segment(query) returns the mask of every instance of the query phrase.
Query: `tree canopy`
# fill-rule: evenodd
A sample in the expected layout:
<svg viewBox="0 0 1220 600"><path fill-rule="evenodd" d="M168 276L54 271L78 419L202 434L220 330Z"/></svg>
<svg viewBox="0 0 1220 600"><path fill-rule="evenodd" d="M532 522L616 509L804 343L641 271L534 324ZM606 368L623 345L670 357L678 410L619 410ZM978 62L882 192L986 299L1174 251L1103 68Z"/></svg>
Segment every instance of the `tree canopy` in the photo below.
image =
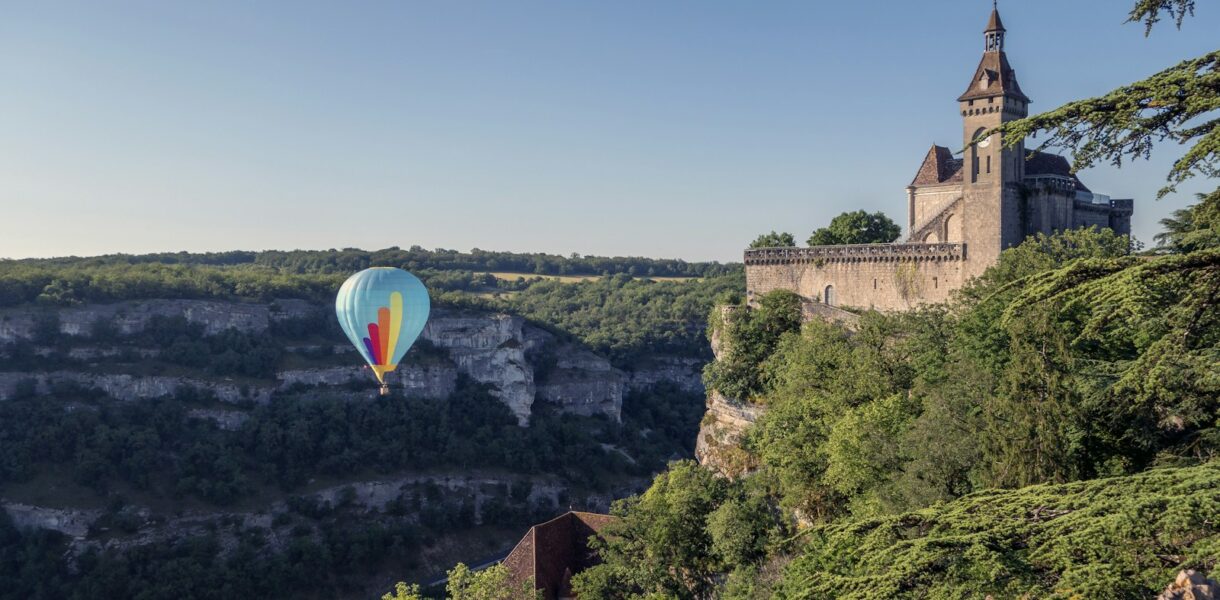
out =
<svg viewBox="0 0 1220 600"><path fill-rule="evenodd" d="M845 212L835 217L828 226L815 230L807 241L809 246L856 244L890 243L896 241L901 233L901 228L882 212L868 213L862 210Z"/></svg>
<svg viewBox="0 0 1220 600"><path fill-rule="evenodd" d="M786 232L778 233L772 230L771 233L761 234L749 245L749 248L789 247L796 246L795 237L790 233Z"/></svg>

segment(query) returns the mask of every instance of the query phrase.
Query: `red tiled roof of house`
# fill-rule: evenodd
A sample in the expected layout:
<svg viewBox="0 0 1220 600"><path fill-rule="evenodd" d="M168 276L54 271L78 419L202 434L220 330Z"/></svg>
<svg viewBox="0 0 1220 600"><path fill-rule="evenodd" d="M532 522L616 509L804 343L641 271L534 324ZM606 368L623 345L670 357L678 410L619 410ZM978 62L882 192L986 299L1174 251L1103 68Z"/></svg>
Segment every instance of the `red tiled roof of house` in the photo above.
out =
<svg viewBox="0 0 1220 600"><path fill-rule="evenodd" d="M531 577L546 600L554 600L570 593L570 580L573 575L598 563L598 558L588 546L590 536L596 535L609 524L616 521L617 517L602 514L570 511L551 520L532 527L504 560L513 582L519 584Z"/></svg>

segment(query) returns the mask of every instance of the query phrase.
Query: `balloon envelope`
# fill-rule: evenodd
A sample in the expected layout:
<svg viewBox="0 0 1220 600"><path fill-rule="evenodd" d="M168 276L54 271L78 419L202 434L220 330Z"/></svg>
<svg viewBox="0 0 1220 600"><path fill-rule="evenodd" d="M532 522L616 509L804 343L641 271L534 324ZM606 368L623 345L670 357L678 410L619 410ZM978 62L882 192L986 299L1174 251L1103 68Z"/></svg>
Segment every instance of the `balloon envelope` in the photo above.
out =
<svg viewBox="0 0 1220 600"><path fill-rule="evenodd" d="M341 328L372 368L379 382L384 385L384 375L394 369L423 330L430 311L430 300L425 286L414 275L397 268L379 267L363 270L353 275L343 283L336 297L336 312Z"/></svg>

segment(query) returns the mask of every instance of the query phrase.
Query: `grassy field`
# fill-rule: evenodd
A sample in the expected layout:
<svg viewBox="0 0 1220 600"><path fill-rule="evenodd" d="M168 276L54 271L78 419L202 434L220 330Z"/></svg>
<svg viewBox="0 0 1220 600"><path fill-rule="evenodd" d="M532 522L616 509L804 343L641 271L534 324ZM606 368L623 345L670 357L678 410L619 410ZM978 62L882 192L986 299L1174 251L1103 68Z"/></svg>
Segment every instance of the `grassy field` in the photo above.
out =
<svg viewBox="0 0 1220 600"><path fill-rule="evenodd" d="M530 273L497 272L488 273L500 280L514 281L519 278L523 278L527 279L538 278L553 280L569 283L600 279L603 276L597 275L575 275L571 276L557 275L542 275ZM676 281L681 282L696 281L700 278L692 277L655 277L646 277L655 281Z"/></svg>

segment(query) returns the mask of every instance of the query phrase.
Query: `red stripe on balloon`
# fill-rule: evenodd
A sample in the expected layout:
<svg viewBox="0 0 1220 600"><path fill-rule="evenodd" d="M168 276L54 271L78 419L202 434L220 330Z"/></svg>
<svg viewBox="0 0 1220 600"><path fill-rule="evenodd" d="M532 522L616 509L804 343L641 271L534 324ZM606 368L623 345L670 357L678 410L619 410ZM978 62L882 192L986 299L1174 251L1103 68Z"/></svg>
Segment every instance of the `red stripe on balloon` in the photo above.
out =
<svg viewBox="0 0 1220 600"><path fill-rule="evenodd" d="M373 363L376 365L380 365L384 364L382 354L383 349L382 349L380 341L379 329L377 323L369 323L368 326L369 339L373 348Z"/></svg>

